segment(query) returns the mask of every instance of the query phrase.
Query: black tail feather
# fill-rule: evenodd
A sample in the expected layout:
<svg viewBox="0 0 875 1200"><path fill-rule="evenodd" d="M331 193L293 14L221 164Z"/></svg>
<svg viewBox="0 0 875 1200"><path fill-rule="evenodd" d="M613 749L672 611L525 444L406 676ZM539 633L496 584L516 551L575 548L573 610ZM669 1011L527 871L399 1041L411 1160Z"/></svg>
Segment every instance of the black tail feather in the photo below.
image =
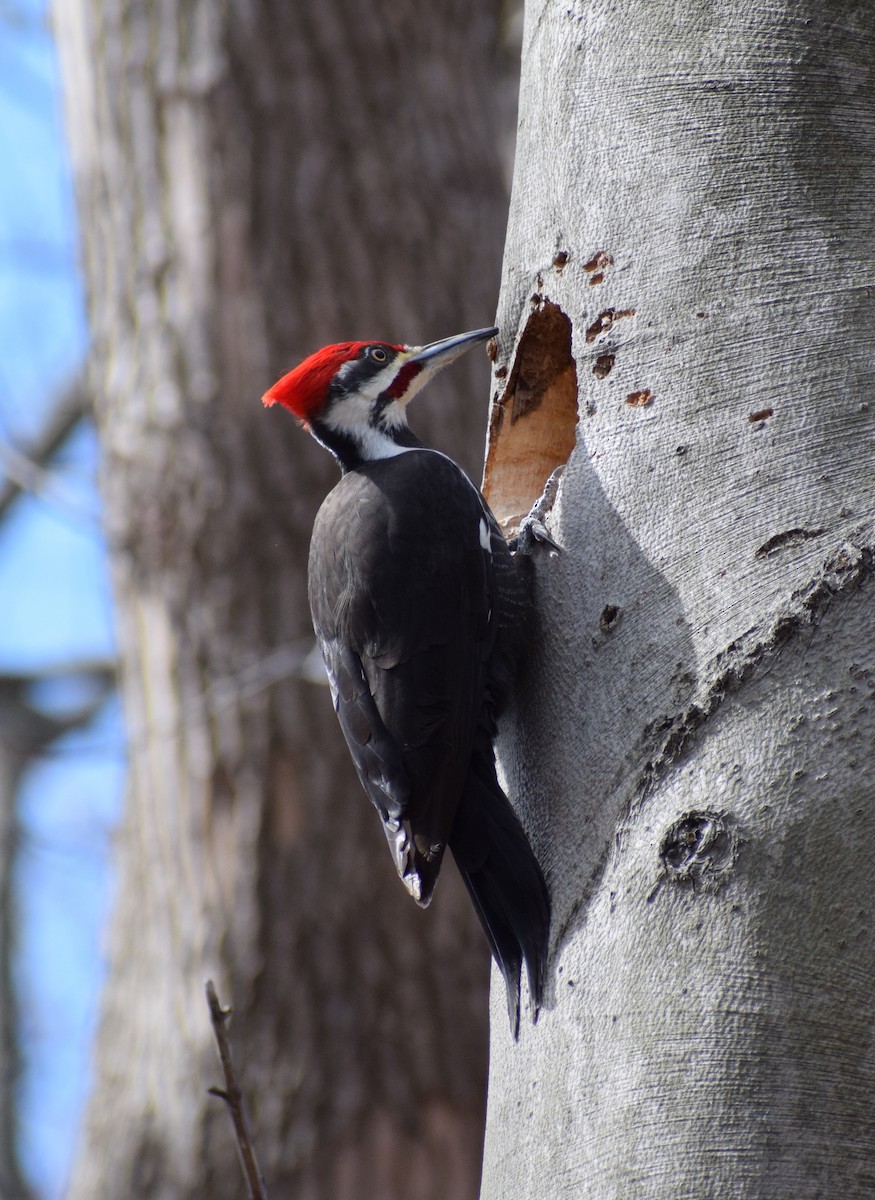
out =
<svg viewBox="0 0 875 1200"><path fill-rule="evenodd" d="M526 964L533 1021L537 1019L545 985L550 918L550 901L543 875L520 822L497 781L491 744L485 733L477 741L468 778L449 841L453 853L505 982L511 1031L516 1039L519 1031L520 983L522 963Z"/></svg>

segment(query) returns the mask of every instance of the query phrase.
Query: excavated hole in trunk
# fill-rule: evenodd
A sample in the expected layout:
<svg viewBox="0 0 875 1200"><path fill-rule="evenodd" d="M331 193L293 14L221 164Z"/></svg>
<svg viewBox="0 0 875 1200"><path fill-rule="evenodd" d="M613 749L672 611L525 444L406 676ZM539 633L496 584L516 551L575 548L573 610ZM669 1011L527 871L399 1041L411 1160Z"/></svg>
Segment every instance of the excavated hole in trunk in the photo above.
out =
<svg viewBox="0 0 875 1200"><path fill-rule="evenodd" d="M575 445L578 416L578 390L576 364L572 355L572 323L563 311L553 302L545 299L530 315L522 334L503 395L494 398L491 413L483 492L506 533L517 527L541 495L552 472L567 461Z"/></svg>

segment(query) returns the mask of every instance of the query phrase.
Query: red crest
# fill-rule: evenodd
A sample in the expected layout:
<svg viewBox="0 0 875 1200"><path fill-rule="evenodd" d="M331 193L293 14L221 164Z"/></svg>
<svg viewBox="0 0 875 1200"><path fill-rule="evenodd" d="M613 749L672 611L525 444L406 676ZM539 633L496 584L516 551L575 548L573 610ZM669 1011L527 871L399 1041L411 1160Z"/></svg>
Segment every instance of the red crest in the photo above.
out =
<svg viewBox="0 0 875 1200"><path fill-rule="evenodd" d="M375 343L358 341L328 345L313 354L277 381L262 397L263 404L268 407L278 403L286 407L301 421L307 421L322 407L327 398L330 382L344 363L357 358L365 347Z"/></svg>

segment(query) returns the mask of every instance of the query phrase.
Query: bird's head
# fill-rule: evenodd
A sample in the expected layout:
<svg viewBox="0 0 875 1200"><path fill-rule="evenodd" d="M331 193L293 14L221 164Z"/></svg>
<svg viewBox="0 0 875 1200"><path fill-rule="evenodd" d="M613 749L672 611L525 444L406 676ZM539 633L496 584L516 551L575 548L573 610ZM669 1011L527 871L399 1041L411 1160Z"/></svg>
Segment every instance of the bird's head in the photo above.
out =
<svg viewBox="0 0 875 1200"><path fill-rule="evenodd" d="M438 372L476 344L483 343L498 332L495 328L486 328L448 338L419 348L382 342L347 342L325 346L277 381L262 397L265 407L278 403L289 409L310 432L336 455L345 469L364 461L386 458L420 444L407 425L406 405Z"/></svg>

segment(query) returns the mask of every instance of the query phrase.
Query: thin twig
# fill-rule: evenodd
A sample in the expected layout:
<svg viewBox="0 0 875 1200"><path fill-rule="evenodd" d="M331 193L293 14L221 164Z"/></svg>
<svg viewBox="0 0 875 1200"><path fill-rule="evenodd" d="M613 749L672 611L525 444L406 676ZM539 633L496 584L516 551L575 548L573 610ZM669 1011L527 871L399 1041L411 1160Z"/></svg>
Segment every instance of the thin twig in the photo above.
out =
<svg viewBox="0 0 875 1200"><path fill-rule="evenodd" d="M218 678L182 704L182 713L177 717L130 724L123 740L108 742L97 741L76 748L78 752L125 752L130 755L144 751L152 740L161 740L178 737L188 728L226 711L231 706L253 698L277 683L292 679L327 687L328 681L317 646L312 637L279 646L260 659L232 674Z"/></svg>
<svg viewBox="0 0 875 1200"><path fill-rule="evenodd" d="M67 733L86 726L103 706L115 683L114 663L110 660L94 660L78 664L73 662L38 669L29 673L0 673L0 743L5 749L21 754L28 758L44 754L49 745ZM92 684L91 694L75 707L56 713L45 711L32 701L31 690L38 683L77 677Z"/></svg>
<svg viewBox="0 0 875 1200"><path fill-rule="evenodd" d="M43 427L30 444L22 452L4 444L2 470L7 477L0 483L0 518L4 514L20 491L32 491L38 494L45 490L47 482L51 485L51 476L46 473L45 466L61 446L90 407L90 401L82 378L77 378L67 387L53 407Z"/></svg>
<svg viewBox="0 0 875 1200"><path fill-rule="evenodd" d="M225 1102L233 1123L240 1160L250 1200L267 1200L266 1186L259 1169L245 1111L244 1101L233 1063L227 1025L232 1009L222 1009L212 980L208 980L205 989L211 1020L225 1079L225 1089L209 1087L209 1094L219 1097Z"/></svg>

